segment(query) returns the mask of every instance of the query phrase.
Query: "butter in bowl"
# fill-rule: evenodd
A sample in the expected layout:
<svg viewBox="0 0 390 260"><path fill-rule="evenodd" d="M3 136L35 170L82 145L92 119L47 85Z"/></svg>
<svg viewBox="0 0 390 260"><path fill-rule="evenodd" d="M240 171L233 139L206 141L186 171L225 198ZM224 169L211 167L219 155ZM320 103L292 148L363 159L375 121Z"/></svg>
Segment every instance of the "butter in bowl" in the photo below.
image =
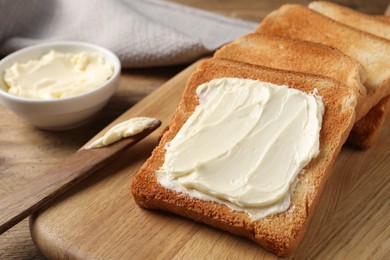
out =
<svg viewBox="0 0 390 260"><path fill-rule="evenodd" d="M2 78L0 82L0 103L32 125L42 129L51 130L63 130L76 127L86 122L103 107L114 93L118 85L121 65L117 56L107 49L88 43L63 41L37 45L20 50L11 54L0 61L0 74Z"/></svg>

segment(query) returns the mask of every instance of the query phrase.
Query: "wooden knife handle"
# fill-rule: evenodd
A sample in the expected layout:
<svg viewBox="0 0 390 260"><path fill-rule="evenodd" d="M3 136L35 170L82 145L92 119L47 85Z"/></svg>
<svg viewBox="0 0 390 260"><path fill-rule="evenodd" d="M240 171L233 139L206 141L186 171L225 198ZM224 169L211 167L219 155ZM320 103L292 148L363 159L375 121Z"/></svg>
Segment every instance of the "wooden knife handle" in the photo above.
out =
<svg viewBox="0 0 390 260"><path fill-rule="evenodd" d="M69 157L54 167L44 172L19 191L14 193L0 201L0 234L1 234L37 210L43 207L54 200L58 196L89 176L95 171L102 167L114 159L124 150L140 141L160 126L161 122L159 120L155 125L132 137L124 139L109 146L97 149L82 149Z"/></svg>

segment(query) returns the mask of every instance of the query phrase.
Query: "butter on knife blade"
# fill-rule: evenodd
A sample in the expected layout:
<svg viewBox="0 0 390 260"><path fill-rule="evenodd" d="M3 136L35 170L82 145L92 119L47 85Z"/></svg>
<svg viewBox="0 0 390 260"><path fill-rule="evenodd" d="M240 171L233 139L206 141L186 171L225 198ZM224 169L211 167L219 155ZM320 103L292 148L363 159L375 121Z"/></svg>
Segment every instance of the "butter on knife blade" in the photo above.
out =
<svg viewBox="0 0 390 260"><path fill-rule="evenodd" d="M92 149L107 146L124 138L136 135L137 134L157 123L159 120L155 118L143 117L136 117L125 121L118 124L109 129L104 135L85 147L85 149Z"/></svg>

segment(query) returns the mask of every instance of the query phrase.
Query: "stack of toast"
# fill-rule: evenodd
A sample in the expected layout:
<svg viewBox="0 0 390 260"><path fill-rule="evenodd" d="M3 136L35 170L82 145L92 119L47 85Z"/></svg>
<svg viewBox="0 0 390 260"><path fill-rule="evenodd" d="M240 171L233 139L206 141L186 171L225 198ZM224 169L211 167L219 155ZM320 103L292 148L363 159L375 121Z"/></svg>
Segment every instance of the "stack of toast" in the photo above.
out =
<svg viewBox="0 0 390 260"><path fill-rule="evenodd" d="M348 143L358 148L366 149L373 145L379 134L389 108L388 102L390 91L390 70L388 70L389 65L390 45L390 38L383 38L382 28L386 28L390 32L390 26L381 20L374 17L358 13L351 10L348 16L349 23L345 24L325 16L330 13L337 15L338 12L328 10L332 7L337 10L341 7L325 2L314 2L309 5L310 8L298 5L285 5L268 15L255 32L271 35L285 37L300 40L304 40L324 44L337 49L359 62L363 66L366 71L367 79L361 83L366 87L366 98L357 106L356 117L357 122L352 131ZM360 24L364 25L370 23L372 24L368 33L366 26L359 26ZM327 10L323 15L319 13L322 9ZM329 8L322 8L319 6L326 6ZM339 20L344 21L341 17ZM378 33L373 34L374 31Z"/></svg>
<svg viewBox="0 0 390 260"><path fill-rule="evenodd" d="M134 179L132 185L132 192L136 203L145 208L166 210L251 239L279 256L285 256L293 252L302 239L333 165L342 146L348 140L349 144L360 149L366 149L375 143L390 107L390 72L387 68L390 51L390 42L388 38L390 27L385 18L365 15L337 5L324 2L314 2L307 7L296 5L285 5L267 16L254 33L246 35L219 49L211 59L201 62L197 69L188 80L182 99L170 124L160 142ZM297 89L307 93L315 92L322 97L325 107L320 136L320 152L304 169L303 174L299 174L294 188L291 192L291 200L289 208L284 212L269 215L259 219L253 219L244 211L236 210L215 201L203 200L182 192L164 187L158 180L156 173L164 163L166 146L176 135L200 103L195 91L198 86L217 78L242 78L262 81Z"/></svg>

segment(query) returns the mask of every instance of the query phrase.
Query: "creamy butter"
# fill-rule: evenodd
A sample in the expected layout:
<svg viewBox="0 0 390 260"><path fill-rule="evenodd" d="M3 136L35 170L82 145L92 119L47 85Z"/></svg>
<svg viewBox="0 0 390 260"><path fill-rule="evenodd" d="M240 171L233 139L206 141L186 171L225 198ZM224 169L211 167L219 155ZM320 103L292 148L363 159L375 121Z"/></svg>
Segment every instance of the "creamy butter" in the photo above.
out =
<svg viewBox="0 0 390 260"><path fill-rule="evenodd" d="M136 135L137 134L157 123L159 120L154 118L144 117L137 117L125 121L118 124L114 126L110 129L101 137L96 140L85 148L86 149L100 148L101 147L107 146L124 138Z"/></svg>
<svg viewBox="0 0 390 260"><path fill-rule="evenodd" d="M88 92L102 84L110 78L113 74L114 69L113 65L106 61L100 53L93 53L83 52L75 54L71 53L61 53L53 50L43 56L38 60L32 60L22 64L16 63L9 68L5 70L4 80L8 88L8 92L13 95L27 98L40 99L58 99L82 94Z"/></svg>
<svg viewBox="0 0 390 260"><path fill-rule="evenodd" d="M157 173L159 182L164 186L203 199L217 201L224 203L234 209L246 211L251 217L256 218L287 210L290 204L290 191L293 187L298 174L319 152L319 138L324 108L321 98L313 94L307 94L299 90L258 81L233 78L222 78L213 80L196 88L200 103L173 140L166 145L165 163Z"/></svg>

